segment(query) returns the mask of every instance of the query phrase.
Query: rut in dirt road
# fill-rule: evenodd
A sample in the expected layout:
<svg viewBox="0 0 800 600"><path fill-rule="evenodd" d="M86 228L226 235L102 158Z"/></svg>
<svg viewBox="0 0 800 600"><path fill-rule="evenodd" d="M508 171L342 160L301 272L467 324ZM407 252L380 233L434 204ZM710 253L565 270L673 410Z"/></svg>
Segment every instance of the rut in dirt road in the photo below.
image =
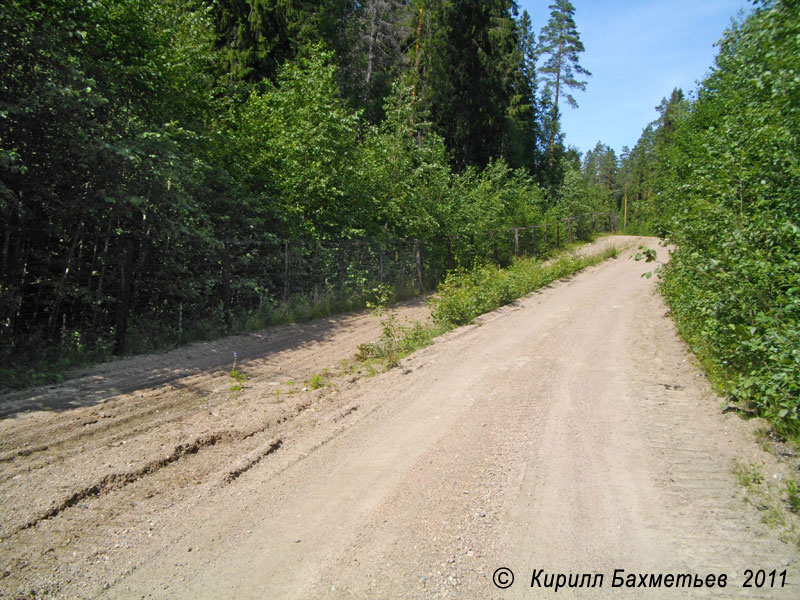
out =
<svg viewBox="0 0 800 600"><path fill-rule="evenodd" d="M340 376L323 389L300 391L275 403L274 385L330 364L323 345L286 372L272 359L247 365L253 381L240 397L219 392L210 405L185 387L154 388L140 398L119 397L100 407L77 408L71 417L49 417L64 435L65 458L55 448L12 458L0 468L0 486L25 511L46 504L46 491L91 479L128 462L141 467L181 441L219 431L259 431L248 438L234 437L166 464L147 476L81 499L64 511L0 541L5 573L0 588L11 596L36 588L38 597L189 598L515 598L550 596L554 589L530 589L534 572L603 575L602 587L558 590L558 597L601 598L751 597L800 598L798 553L761 522L760 513L745 503L731 473L735 460L760 461L770 470L775 462L751 441L753 425L721 410L678 338L652 280L640 277L653 266L630 260L630 251L449 333L389 371L372 377ZM726 574L727 588L613 590L614 569L632 573ZM160 405L128 438L124 426L110 428L117 437L91 433L90 410L110 415L98 422L125 420L128 399L138 410ZM786 587L743 589L744 569L788 570ZM26 436L43 417L33 411L5 431ZM491 576L501 566L517 574L513 587L500 591ZM656 239L609 238L595 245L617 243L657 245ZM226 380L198 374L195 387L226 386ZM7 510L4 526L19 517Z"/></svg>

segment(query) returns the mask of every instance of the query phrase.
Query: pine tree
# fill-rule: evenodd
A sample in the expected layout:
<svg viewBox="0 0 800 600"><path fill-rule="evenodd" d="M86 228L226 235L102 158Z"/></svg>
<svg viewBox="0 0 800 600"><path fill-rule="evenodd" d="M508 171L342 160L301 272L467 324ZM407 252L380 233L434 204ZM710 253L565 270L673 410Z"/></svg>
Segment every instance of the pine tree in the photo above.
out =
<svg viewBox="0 0 800 600"><path fill-rule="evenodd" d="M587 151L584 157L582 168L584 182L588 188L594 191L596 196L605 204L615 204L618 196L618 177L619 163L615 151L608 146L598 141L595 147L591 150Z"/></svg>
<svg viewBox="0 0 800 600"><path fill-rule="evenodd" d="M669 99L664 98L656 108L660 116L654 123L657 127L656 143L664 145L669 143L678 121L684 116L688 109L689 104L680 88L674 88Z"/></svg>
<svg viewBox="0 0 800 600"><path fill-rule="evenodd" d="M562 98L575 109L578 105L569 89L585 90L586 81L578 79L581 76L588 77L592 75L578 63L578 56L585 50L580 38L574 19L575 9L569 0L557 0L550 5L551 13L550 19L540 34L539 47L539 54L547 57L538 71L546 81L546 94L552 98L552 104L548 145L551 165L557 136L559 132L559 103Z"/></svg>

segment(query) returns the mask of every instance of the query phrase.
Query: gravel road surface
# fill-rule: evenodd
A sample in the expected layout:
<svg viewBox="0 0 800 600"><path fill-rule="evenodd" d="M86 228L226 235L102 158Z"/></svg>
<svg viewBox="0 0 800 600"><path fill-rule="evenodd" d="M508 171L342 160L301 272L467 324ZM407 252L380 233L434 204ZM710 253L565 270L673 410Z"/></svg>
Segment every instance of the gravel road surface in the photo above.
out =
<svg viewBox="0 0 800 600"><path fill-rule="evenodd" d="M359 346L380 336L380 318L367 313L290 326L98 366L62 384L0 397L0 597L9 598L701 598L800 598L800 554L764 524L733 475L734 463L757 464L767 477L781 477L787 467L759 447L752 433L757 424L721 411L720 402L678 338L653 279L640 276L654 265L633 261L631 250L444 335L391 370L371 377L347 363ZM637 575L726 575L728 587L612 588L614 569ZM747 569L786 572L785 585L743 588ZM585 251L597 251L604 245L649 245L666 261L668 252L655 239L618 237L601 239ZM397 307L401 321L429 319L423 300ZM248 377L242 390L230 389L232 352ZM561 574L597 587L543 587Z"/></svg>

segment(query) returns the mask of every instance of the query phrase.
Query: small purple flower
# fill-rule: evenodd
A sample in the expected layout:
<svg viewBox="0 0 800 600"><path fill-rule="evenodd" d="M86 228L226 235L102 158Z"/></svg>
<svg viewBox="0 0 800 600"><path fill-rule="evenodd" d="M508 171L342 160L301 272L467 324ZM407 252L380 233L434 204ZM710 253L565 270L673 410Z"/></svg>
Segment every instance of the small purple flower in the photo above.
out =
<svg viewBox="0 0 800 600"><path fill-rule="evenodd" d="M237 352L234 351L233 354L233 358L235 362L237 358Z"/></svg>

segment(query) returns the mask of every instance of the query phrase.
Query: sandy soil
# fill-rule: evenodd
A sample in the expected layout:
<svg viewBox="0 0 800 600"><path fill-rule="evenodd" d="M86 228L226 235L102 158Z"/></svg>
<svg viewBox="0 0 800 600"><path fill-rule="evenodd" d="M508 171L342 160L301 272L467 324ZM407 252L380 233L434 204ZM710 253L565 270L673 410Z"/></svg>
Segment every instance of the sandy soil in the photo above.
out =
<svg viewBox="0 0 800 600"><path fill-rule="evenodd" d="M103 365L65 383L0 397L0 596L48 598L507 598L548 596L554 589L530 589L532 573L604 573L604 587L558 590L559 597L612 598L741 597L800 598L799 554L762 523L760 513L742 500L743 494L731 472L735 460L758 463L768 476L787 469L753 442L754 424L724 413L677 336L653 280L640 277L653 265L628 260L630 252L585 271L444 336L388 372L369 377L350 372L347 362L360 345L380 336L380 318L368 313L286 327ZM614 568L636 573L728 574L727 589L611 589ZM788 570L784 588L742 588L745 569ZM248 379L241 391L232 390L229 372L234 350ZM494 587L491 575L501 566L516 573L515 585L505 591ZM426 319L428 314L423 301L397 307L402 320ZM656 240L606 237L594 245L645 243L654 248ZM315 390L309 381L318 373L325 385Z"/></svg>

